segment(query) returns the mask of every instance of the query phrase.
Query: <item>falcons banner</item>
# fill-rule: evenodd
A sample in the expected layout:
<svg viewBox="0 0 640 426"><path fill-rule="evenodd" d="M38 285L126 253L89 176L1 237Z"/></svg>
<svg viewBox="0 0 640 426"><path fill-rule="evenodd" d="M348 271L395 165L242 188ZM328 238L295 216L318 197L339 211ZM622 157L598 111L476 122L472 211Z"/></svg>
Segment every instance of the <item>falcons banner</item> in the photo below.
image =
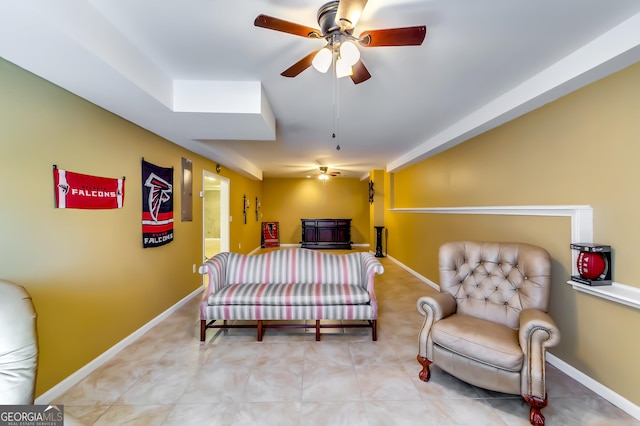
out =
<svg viewBox="0 0 640 426"><path fill-rule="evenodd" d="M173 239L173 168L165 168L157 166L142 160L142 218L143 248L156 247L170 243Z"/></svg>
<svg viewBox="0 0 640 426"><path fill-rule="evenodd" d="M91 176L67 171L58 168L54 166L53 173L54 181L55 203L56 208L95 209L114 209L123 207L124 197L124 178L120 179Z"/></svg>

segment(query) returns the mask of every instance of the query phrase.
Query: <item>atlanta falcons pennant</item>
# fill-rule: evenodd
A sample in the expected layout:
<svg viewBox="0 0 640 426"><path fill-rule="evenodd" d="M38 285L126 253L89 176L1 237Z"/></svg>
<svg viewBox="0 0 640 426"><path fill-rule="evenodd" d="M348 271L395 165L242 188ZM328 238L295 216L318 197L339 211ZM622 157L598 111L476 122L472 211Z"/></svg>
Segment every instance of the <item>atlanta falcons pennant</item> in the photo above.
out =
<svg viewBox="0 0 640 426"><path fill-rule="evenodd" d="M142 159L142 218L143 248L156 247L170 243L173 239L173 226L174 222L173 213L173 168L165 168L157 166L147 162Z"/></svg>
<svg viewBox="0 0 640 426"><path fill-rule="evenodd" d="M124 178L120 179L100 177L82 174L59 169L54 165L53 171L56 208L93 209L115 209L123 207L124 199Z"/></svg>

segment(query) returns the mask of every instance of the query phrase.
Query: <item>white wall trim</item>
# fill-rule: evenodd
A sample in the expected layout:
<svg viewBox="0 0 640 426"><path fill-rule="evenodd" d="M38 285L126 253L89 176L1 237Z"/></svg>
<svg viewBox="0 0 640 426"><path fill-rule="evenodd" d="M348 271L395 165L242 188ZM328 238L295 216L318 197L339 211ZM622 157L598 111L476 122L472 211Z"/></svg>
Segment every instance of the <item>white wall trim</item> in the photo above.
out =
<svg viewBox="0 0 640 426"><path fill-rule="evenodd" d="M606 400L615 405L636 419L640 420L640 407L602 384L593 379L564 361L548 352L546 358L547 362L578 382L584 385ZM410 268L390 256L386 257L413 275L420 280L439 291L439 286L432 281L416 272Z"/></svg>
<svg viewBox="0 0 640 426"><path fill-rule="evenodd" d="M35 404L47 404L59 397L87 376L105 363L144 334L176 311L194 297L203 291L202 286L189 294L165 311L119 342L53 387L35 399Z"/></svg>
<svg viewBox="0 0 640 426"><path fill-rule="evenodd" d="M575 290L614 302L622 304L636 309L640 309L640 288L633 287L613 281L611 285L599 286L594 286L586 285L570 280L566 283L571 285Z"/></svg>
<svg viewBox="0 0 640 426"><path fill-rule="evenodd" d="M559 358L547 352L546 358L548 363L557 368L567 375L618 407L636 419L640 421L640 407L609 388L598 382Z"/></svg>
<svg viewBox="0 0 640 426"><path fill-rule="evenodd" d="M435 289L439 291L439 285L425 277L420 274L402 263L396 259L388 255L386 257L393 262L413 275L417 278L430 286Z"/></svg>
<svg viewBox="0 0 640 426"><path fill-rule="evenodd" d="M588 205L530 205L528 206L487 206L453 207L411 208L395 208L389 209L390 212L409 213L452 214L508 215L543 216L566 217L571 217L571 243L593 243L593 208Z"/></svg>
<svg viewBox="0 0 640 426"><path fill-rule="evenodd" d="M527 206L490 206L411 208L393 208L388 210L392 212L406 213L441 214L468 214L501 215L548 216L557 217L571 217L571 243L593 243L593 208L588 205L529 205ZM598 297L637 308L640 307L640 289L620 283L616 283L612 286L594 287L580 285L571 281L569 282L574 289ZM573 249L571 266L573 275L578 275L576 263L578 252Z"/></svg>

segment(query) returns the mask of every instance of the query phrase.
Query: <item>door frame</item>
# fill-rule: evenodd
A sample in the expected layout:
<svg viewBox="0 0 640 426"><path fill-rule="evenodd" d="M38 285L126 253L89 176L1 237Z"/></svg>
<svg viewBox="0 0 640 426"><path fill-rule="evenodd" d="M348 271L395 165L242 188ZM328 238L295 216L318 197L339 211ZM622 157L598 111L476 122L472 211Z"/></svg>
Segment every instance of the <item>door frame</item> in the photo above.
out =
<svg viewBox="0 0 640 426"><path fill-rule="evenodd" d="M201 197L203 201L202 204L202 255L203 261L206 260L205 246L206 232L205 196L206 186L206 177L213 178L220 183L220 252L229 251L230 243L230 223L229 219L230 199L230 180L216 173L203 169L202 176L202 190Z"/></svg>

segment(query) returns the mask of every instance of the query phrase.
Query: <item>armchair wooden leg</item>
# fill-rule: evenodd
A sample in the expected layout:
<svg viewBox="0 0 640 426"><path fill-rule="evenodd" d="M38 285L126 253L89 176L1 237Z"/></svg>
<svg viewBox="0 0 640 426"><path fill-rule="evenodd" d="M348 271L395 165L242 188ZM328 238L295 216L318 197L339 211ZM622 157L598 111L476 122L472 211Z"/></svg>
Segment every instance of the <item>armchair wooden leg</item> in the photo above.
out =
<svg viewBox="0 0 640 426"><path fill-rule="evenodd" d="M429 381L430 377L430 371L429 367L432 362L425 357L418 355L417 360L422 366L423 367L419 374L419 379L425 382Z"/></svg>
<svg viewBox="0 0 640 426"><path fill-rule="evenodd" d="M200 341L203 342L206 340L206 320L201 320L200 329Z"/></svg>
<svg viewBox="0 0 640 426"><path fill-rule="evenodd" d="M547 406L548 400L546 394L544 400L534 396L528 395L523 395L524 400L531 405L530 414L530 423L535 426L544 426L545 422L545 419L541 412L541 409Z"/></svg>

